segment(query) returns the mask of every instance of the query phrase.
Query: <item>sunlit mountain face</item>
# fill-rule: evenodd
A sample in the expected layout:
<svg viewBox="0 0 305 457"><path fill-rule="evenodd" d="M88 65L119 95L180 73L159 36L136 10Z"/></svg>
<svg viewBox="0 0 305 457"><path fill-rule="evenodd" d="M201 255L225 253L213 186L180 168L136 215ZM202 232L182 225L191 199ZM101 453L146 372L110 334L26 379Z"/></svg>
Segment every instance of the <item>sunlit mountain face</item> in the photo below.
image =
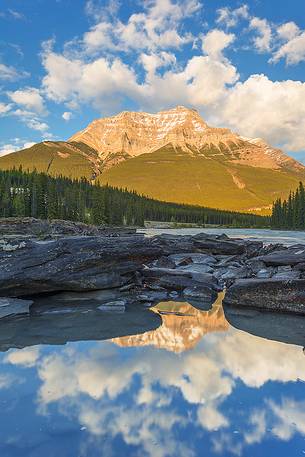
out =
<svg viewBox="0 0 305 457"><path fill-rule="evenodd" d="M232 327L226 319L219 297L212 309L205 311L199 310L187 303L161 303L146 313L158 313L162 319L161 327L140 334L103 341L70 342L62 346L37 345L19 350L12 349L1 354L0 363L0 456L20 456L154 456L160 457L175 456L299 456L305 452L305 358L302 346L262 338ZM255 333L255 314L253 314L251 332ZM288 317L286 328L292 325Z"/></svg>

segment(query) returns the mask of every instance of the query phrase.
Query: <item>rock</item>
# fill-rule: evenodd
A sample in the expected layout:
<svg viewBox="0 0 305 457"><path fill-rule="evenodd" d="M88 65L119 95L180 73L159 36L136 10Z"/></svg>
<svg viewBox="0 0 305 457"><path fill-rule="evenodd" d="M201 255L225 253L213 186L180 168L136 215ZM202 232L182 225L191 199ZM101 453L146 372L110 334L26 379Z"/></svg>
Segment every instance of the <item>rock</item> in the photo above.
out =
<svg viewBox="0 0 305 457"><path fill-rule="evenodd" d="M25 300L9 298L5 298L1 297L0 300L0 319L6 317L14 315L18 315L29 314L29 310L31 305L33 304L33 300Z"/></svg>
<svg viewBox="0 0 305 457"><path fill-rule="evenodd" d="M227 271L221 275L221 279L224 280L241 279L249 277L251 272L247 266L237 266L239 267L234 266L230 267L228 267Z"/></svg>
<svg viewBox="0 0 305 457"><path fill-rule="evenodd" d="M55 241L41 242L30 240L23 241L15 240L9 251L5 248L6 244L0 246L0 293L5 296L16 296L31 295L44 292L51 292L64 290L71 291L80 291L104 289L119 287L132 283L137 276L137 272L143 268L143 261L160 257L162 256L162 248L147 238L129 237L121 237L114 242L112 238L106 237L75 237L71 238L63 238Z"/></svg>
<svg viewBox="0 0 305 457"><path fill-rule="evenodd" d="M176 266L174 261L169 258L171 257L162 256L162 257L154 262L154 266L160 268L167 268L172 269Z"/></svg>
<svg viewBox="0 0 305 457"><path fill-rule="evenodd" d="M169 258L173 263L174 261L175 266L180 266L189 265L190 263L199 264L203 264L208 265L213 264L217 262L215 258L213 256L201 253L188 253L184 254L174 254L169 256Z"/></svg>
<svg viewBox="0 0 305 457"><path fill-rule="evenodd" d="M246 264L255 276L259 271L267 269L266 268L266 266L264 262L260 260L255 259L251 259L246 261Z"/></svg>
<svg viewBox="0 0 305 457"><path fill-rule="evenodd" d="M193 287L198 286L207 287L215 291L219 291L219 285L217 280L212 275L208 274L195 273L191 275L195 277L174 276L174 275L163 276L158 280L158 284L162 287L172 290L180 291L188 287Z"/></svg>
<svg viewBox="0 0 305 457"><path fill-rule="evenodd" d="M217 293L215 291L211 290L211 288L199 285L198 286L188 287L183 290L183 296L186 298L198 299L210 302L211 304L215 301L217 297Z"/></svg>
<svg viewBox="0 0 305 457"><path fill-rule="evenodd" d="M260 270L256 273L256 278L259 279L266 279L271 278L274 272L274 269L269 267L270 268L264 268Z"/></svg>
<svg viewBox="0 0 305 457"><path fill-rule="evenodd" d="M224 306L224 311L226 319L233 327L259 337L288 344L298 345L304 347L305 345L305 319L301 316L291 314L273 313L266 311Z"/></svg>
<svg viewBox="0 0 305 457"><path fill-rule="evenodd" d="M227 306L246 307L250 307L285 312L291 312L301 314L305 314L305 279L282 280L273 278L271 279L242 279L235 282L227 291L224 302Z"/></svg>
<svg viewBox="0 0 305 457"><path fill-rule="evenodd" d="M272 278L273 279L279 279L285 281L292 279L299 279L301 275L301 272L296 270L291 270L289 271L285 271L279 272L273 275Z"/></svg>
<svg viewBox="0 0 305 457"><path fill-rule="evenodd" d="M181 266L177 267L178 268L173 271L179 272L178 271L193 273L209 273L213 272L213 268L210 265L206 264L191 263L191 264L185 266Z"/></svg>
<svg viewBox="0 0 305 457"><path fill-rule="evenodd" d="M157 278L161 277L165 275L169 275L185 277L191 277L191 273L187 271L175 269L165 268L147 267L142 270L142 273L144 277L149 278Z"/></svg>
<svg viewBox="0 0 305 457"><path fill-rule="evenodd" d="M234 255L238 255L245 254L249 256L255 255L263 246L262 242L244 240L234 239L217 239L217 237L205 236L205 234L198 234L193 237L195 242L195 246L199 248L203 249L213 254Z"/></svg>
<svg viewBox="0 0 305 457"><path fill-rule="evenodd" d="M113 312L123 312L125 311L126 301L122 300L118 300L116 301L109 302L107 303L103 303L102 305L98 306L98 308L100 311Z"/></svg>
<svg viewBox="0 0 305 457"><path fill-rule="evenodd" d="M289 248L285 250L276 251L266 255L260 257L257 259L264 262L268 266L281 266L288 265L293 266L305 262L305 244L302 249L298 246L296 249Z"/></svg>
<svg viewBox="0 0 305 457"><path fill-rule="evenodd" d="M96 236L100 235L107 236L123 236L135 234L136 229L130 228L110 228L103 226L94 226L79 222L53 219L55 220L44 220L27 217L23 218L0 218L0 235L37 237L44 238L49 237L70 236L74 235L79 236Z"/></svg>
<svg viewBox="0 0 305 457"><path fill-rule="evenodd" d="M187 287L191 287L195 285L196 283L197 282L192 279L184 276L165 275L160 278L158 282L159 285L167 289L179 291L182 290Z"/></svg>

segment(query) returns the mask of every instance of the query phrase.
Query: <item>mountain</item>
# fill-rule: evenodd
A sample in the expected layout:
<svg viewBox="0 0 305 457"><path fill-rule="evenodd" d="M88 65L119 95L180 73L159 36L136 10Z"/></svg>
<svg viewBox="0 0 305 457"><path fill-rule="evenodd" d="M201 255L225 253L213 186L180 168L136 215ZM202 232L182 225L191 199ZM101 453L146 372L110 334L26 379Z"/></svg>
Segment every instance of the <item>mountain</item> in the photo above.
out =
<svg viewBox="0 0 305 457"><path fill-rule="evenodd" d="M29 148L9 154L0 158L0 169L7 169L18 168L22 166L23 170L33 171L35 169L39 172L46 172L54 176L62 175L73 178L85 177L88 179L92 179L100 173L99 168L99 160L97 152L85 144L71 143L60 141L47 141L36 144Z"/></svg>
<svg viewBox="0 0 305 457"><path fill-rule="evenodd" d="M135 347L152 346L174 352L179 353L189 350L196 346L205 335L215 332L224 332L228 330L229 325L225 318L221 302L221 295L210 311L202 311L195 308L187 302L182 303L172 302L161 302L150 310L161 315L162 321L162 325L155 330L147 332L143 334L121 337L113 339L112 342L122 347Z"/></svg>
<svg viewBox="0 0 305 457"><path fill-rule="evenodd" d="M24 150L0 158L0 168L5 169L22 165L24 169L37 169L55 175L60 173L71 177L79 177L83 176L101 183L130 189L159 200L193 204L231 210L269 212L273 201L279 197L286 197L290 190L295 188L300 180L305 180L305 167L279 150L270 146L263 139L251 139L240 136L228 129L211 127L204 121L196 110L179 106L173 109L153 114L141 112L123 112L115 116L95 120L83 130L75 134L66 142L44 142Z"/></svg>

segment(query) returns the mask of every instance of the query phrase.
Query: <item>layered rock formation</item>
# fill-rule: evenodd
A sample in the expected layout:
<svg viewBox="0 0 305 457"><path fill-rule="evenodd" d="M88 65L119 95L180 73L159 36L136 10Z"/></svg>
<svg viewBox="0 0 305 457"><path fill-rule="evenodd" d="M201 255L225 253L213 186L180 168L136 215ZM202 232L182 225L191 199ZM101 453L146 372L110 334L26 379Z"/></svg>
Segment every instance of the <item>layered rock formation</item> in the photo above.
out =
<svg viewBox="0 0 305 457"><path fill-rule="evenodd" d="M97 151L102 163L103 169L116 165L120 162L143 154L150 153L169 145L178 151L182 151L191 155L200 155L204 157L224 158L234 163L264 168L274 169L289 168L298 171L305 170L304 166L287 156L281 151L270 146L261 139L250 139L242 137L225 128L218 128L210 127L201 117L197 111L183 106L177 106L176 108L152 114L141 112L123 112L115 116L95 120L84 129L71 137L68 141L73 142L84 143Z"/></svg>

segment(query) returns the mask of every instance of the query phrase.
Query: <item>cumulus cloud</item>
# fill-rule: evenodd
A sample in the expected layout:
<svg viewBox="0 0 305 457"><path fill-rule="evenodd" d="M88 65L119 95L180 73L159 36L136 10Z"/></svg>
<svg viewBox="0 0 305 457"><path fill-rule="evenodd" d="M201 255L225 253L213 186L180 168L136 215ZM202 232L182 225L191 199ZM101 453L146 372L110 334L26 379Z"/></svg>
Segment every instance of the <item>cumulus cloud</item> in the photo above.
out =
<svg viewBox="0 0 305 457"><path fill-rule="evenodd" d="M280 38L285 40L290 40L294 38L299 34L300 30L298 26L293 22L288 22L283 24L277 28L277 33Z"/></svg>
<svg viewBox="0 0 305 457"><path fill-rule="evenodd" d="M292 38L287 42L280 47L273 55L273 57L269 60L274 63L278 62L281 59L285 59L287 65L295 65L305 60L305 32L293 36L296 32L295 28L292 32Z"/></svg>
<svg viewBox="0 0 305 457"><path fill-rule="evenodd" d="M5 144L7 143L1 143L0 146L0 156L3 156L22 149L28 148L34 145L36 143L29 141L24 140L17 138L10 140L12 142Z"/></svg>
<svg viewBox="0 0 305 457"><path fill-rule="evenodd" d="M250 29L256 30L258 34L253 40L256 49L261 53L267 52L271 51L272 29L269 23L266 19L261 19L254 16L250 21Z"/></svg>
<svg viewBox="0 0 305 457"><path fill-rule="evenodd" d="M35 366L40 354L40 350L39 347L29 347L31 348L27 348L19 350L14 350L9 352L9 353L4 359L5 362L15 365L19 365L27 367L30 367ZM23 146L25 147L29 147L35 143L28 143Z"/></svg>
<svg viewBox="0 0 305 457"><path fill-rule="evenodd" d="M33 87L26 87L26 88L14 91L15 92L8 92L8 96L13 102L22 107L28 110L33 111L39 114L45 114L45 109L44 102L39 90Z"/></svg>
<svg viewBox="0 0 305 457"><path fill-rule="evenodd" d="M202 49L197 46L185 61L180 59L179 48L193 41L194 37L184 24L185 17L194 15L202 10L202 3L195 0L152 0L143 4L142 11L132 14L123 20L119 16L119 4L94 1L87 2L87 12L95 23L80 39L72 40L61 52L53 50L54 44L51 40L43 45L42 60L45 73L40 90L29 88L9 94L20 104L14 115L29 119L29 114L22 117L21 110L43 114L44 104L42 97L57 103L64 103L69 110L64 112L63 119L67 121L68 114L83 104L89 104L103 115L112 114L131 101L136 109L154 111L182 104L197 108L210 124L229 126L243 136L262 137L275 146L285 147L291 151L298 151L305 148L304 132L304 108L296 101L304 98L304 83L297 81L272 81L265 75L252 75L245 80L241 79L237 67L226 56L226 49L234 43L238 46L236 34L224 32L220 29L211 29L201 38ZM256 51L273 53L273 62L283 58L292 64L302 57L302 45L294 47L290 53L286 50L292 40L301 40L302 34L295 23L290 22L276 26L265 19L252 16L246 4L237 9L225 8L218 10L217 26L233 27L241 20L247 21L248 25L244 36L251 39ZM37 122L31 122L31 128L46 129L46 124L36 117Z"/></svg>
<svg viewBox="0 0 305 457"><path fill-rule="evenodd" d="M109 8L97 8L94 2L87 3L87 9L95 18L100 20L83 36L83 43L87 53L96 52L102 49L115 50L130 52L130 50L142 50L146 49L151 51L157 49L179 48L180 46L193 40L192 33L184 33L180 31L180 25L185 18L194 14L202 8L201 2L194 0L181 0L174 2L171 0L154 0L143 4L144 8L143 12L131 14L127 21L123 22L115 16L119 6L115 3L110 4L110 13ZM111 16L111 21L108 20L109 13ZM100 16L96 11L101 11Z"/></svg>
<svg viewBox="0 0 305 457"><path fill-rule="evenodd" d="M253 75L244 82L238 82L227 94L221 106L221 110L217 110L218 122L221 122L249 137L261 137L266 139L272 144L281 146L291 151L298 151L305 148L304 136L305 120L305 105L299 102L305 98L305 83L298 81L271 81L266 75Z"/></svg>
<svg viewBox="0 0 305 457"><path fill-rule="evenodd" d="M233 27L237 26L240 20L243 19L247 19L250 17L248 5L242 5L241 7L234 9L228 7L224 7L217 10L217 17L216 22L219 24L223 24L227 27Z"/></svg>
<svg viewBox="0 0 305 457"><path fill-rule="evenodd" d="M215 29L210 31L203 39L202 48L204 52L213 58L217 60L221 60L223 56L223 50L229 46L235 39L235 34L228 34L220 30Z"/></svg>

